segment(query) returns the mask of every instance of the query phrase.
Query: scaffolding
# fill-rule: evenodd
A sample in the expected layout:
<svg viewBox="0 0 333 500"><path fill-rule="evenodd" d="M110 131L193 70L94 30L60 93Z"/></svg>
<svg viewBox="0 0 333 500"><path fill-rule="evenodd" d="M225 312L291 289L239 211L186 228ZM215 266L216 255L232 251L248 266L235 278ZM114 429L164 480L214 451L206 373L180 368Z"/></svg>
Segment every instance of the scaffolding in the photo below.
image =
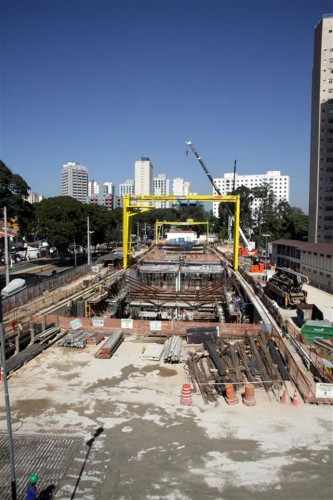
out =
<svg viewBox="0 0 333 500"><path fill-rule="evenodd" d="M163 229L165 225L172 226L190 226L197 225L206 226L206 241L208 244L209 236L209 222L207 221L195 221L192 219L188 219L185 221L165 221L167 220L162 221L156 220L155 223L155 242L157 245L160 240L163 233Z"/></svg>
<svg viewBox="0 0 333 500"><path fill-rule="evenodd" d="M233 256L233 264L234 270L238 271L239 238L240 216L240 195L205 195L191 194L186 196L166 195L125 195L123 201L123 229L122 233L123 247L123 268L126 269L128 268L132 250L131 239L132 225L133 217L137 214L155 209L153 202L160 201L176 201L180 200L206 202L230 203L234 204L234 233Z"/></svg>

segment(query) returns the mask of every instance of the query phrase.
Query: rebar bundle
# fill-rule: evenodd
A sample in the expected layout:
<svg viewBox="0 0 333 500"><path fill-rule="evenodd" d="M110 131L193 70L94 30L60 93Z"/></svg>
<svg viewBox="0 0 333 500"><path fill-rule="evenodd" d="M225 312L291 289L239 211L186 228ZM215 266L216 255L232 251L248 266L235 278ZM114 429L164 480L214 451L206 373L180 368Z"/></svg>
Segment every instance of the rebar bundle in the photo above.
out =
<svg viewBox="0 0 333 500"><path fill-rule="evenodd" d="M111 335L104 343L100 348L95 355L96 358L103 359L107 359L111 357L115 352L117 350L123 339L123 333L121 332L115 332L111 334Z"/></svg>
<svg viewBox="0 0 333 500"><path fill-rule="evenodd" d="M163 354L162 356L165 363L177 363L181 362L182 358L182 341L181 337L176 336L172 336L165 342L164 347Z"/></svg>
<svg viewBox="0 0 333 500"><path fill-rule="evenodd" d="M64 347L82 349L86 347L87 338L89 334L86 332L78 331L80 332L68 333L63 340L60 345Z"/></svg>

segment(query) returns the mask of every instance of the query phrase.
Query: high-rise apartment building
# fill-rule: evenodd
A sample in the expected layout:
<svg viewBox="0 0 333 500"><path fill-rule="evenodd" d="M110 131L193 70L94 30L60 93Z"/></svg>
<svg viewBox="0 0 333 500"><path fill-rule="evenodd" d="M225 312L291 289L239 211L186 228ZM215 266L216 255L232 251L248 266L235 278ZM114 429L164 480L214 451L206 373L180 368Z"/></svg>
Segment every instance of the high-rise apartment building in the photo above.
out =
<svg viewBox="0 0 333 500"><path fill-rule="evenodd" d="M269 185L274 195L275 201L277 204L281 201L285 201L289 202L290 184L290 177L286 175L281 175L281 171L268 171L264 174L252 175L240 175L236 174L235 179L235 188L242 186L244 186L250 189L265 185ZM222 195L230 194L233 190L234 173L225 173L222 178L214 178L214 182L221 192ZM252 205L252 209L254 213L260 204L260 199L254 198ZM213 213L215 217L219 217L218 210L219 203L213 201ZM216 194L215 190L213 188L213 194Z"/></svg>
<svg viewBox="0 0 333 500"><path fill-rule="evenodd" d="M115 186L112 182L108 181L107 182L103 182L101 185L101 189L104 194L109 195L114 195L115 193Z"/></svg>
<svg viewBox="0 0 333 500"><path fill-rule="evenodd" d="M314 55L312 77L312 106L311 129L310 176L309 211L309 242L333 242L333 16L324 16L315 29L314 44Z"/></svg>
<svg viewBox="0 0 333 500"><path fill-rule="evenodd" d="M88 172L87 168L75 162L68 162L63 165L61 175L61 195L65 196L69 196L74 198L83 203L87 203L88 199Z"/></svg>
<svg viewBox="0 0 333 500"><path fill-rule="evenodd" d="M109 182L98 182L94 180L90 180L88 184L88 195L90 203L96 204L102 206L104 206L110 209L114 208L115 192L115 187L113 183L108 181Z"/></svg>
<svg viewBox="0 0 333 500"><path fill-rule="evenodd" d="M134 184L134 180L132 179L126 179L124 183L120 183L118 189L118 193L121 198L125 196L126 195L134 195L135 193Z"/></svg>
<svg viewBox="0 0 333 500"><path fill-rule="evenodd" d="M91 198L99 194L100 190L100 183L94 180L90 180L89 182L88 180L88 197Z"/></svg>
<svg viewBox="0 0 333 500"><path fill-rule="evenodd" d="M173 179L173 186L172 191L173 189L173 194L179 196L185 196L190 194L191 190L191 183L190 181L186 181L182 178L177 177Z"/></svg>
<svg viewBox="0 0 333 500"><path fill-rule="evenodd" d="M169 195L170 193L170 181L165 174L159 174L159 175L153 178L153 194L156 195ZM155 203L155 207L158 208L168 208L170 205L168 201L158 201L156 202Z"/></svg>
<svg viewBox="0 0 333 500"><path fill-rule="evenodd" d="M152 194L153 190L153 165L151 161L148 157L143 157L135 162L135 195L148 195Z"/></svg>

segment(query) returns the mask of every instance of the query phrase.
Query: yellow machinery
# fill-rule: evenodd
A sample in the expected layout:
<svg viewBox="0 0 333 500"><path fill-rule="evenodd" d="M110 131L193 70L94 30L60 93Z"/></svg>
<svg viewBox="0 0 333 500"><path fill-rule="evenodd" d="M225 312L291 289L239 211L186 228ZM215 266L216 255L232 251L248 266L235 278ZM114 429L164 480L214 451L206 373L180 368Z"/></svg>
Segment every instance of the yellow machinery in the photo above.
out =
<svg viewBox="0 0 333 500"><path fill-rule="evenodd" d="M122 233L123 247L123 268L127 270L131 253L131 243L132 223L133 217L137 214L155 209L153 201L176 201L180 200L204 202L232 203L235 205L234 216L234 236L233 259L234 269L238 271L239 243L240 213L240 195L218 195L214 194L208 195L191 194L186 196L166 195L125 195L123 199L123 229Z"/></svg>
<svg viewBox="0 0 333 500"><path fill-rule="evenodd" d="M163 226L167 225L172 226L186 226L201 225L206 226L206 240L208 244L209 228L209 222L207 221L195 221L192 219L188 219L185 221L158 221L158 219L155 223L155 243L157 244L161 238L162 230Z"/></svg>

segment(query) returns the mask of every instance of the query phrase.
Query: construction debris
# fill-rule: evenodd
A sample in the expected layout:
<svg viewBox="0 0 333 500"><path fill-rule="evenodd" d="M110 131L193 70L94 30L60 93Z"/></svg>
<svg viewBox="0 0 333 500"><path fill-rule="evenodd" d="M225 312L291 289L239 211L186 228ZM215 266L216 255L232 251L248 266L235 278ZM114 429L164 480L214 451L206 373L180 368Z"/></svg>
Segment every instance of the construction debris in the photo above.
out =
<svg viewBox="0 0 333 500"><path fill-rule="evenodd" d="M118 332L114 332L107 339L100 348L95 355L96 358L103 359L107 359L111 357L119 347L123 340L123 334L122 332L116 333Z"/></svg>

